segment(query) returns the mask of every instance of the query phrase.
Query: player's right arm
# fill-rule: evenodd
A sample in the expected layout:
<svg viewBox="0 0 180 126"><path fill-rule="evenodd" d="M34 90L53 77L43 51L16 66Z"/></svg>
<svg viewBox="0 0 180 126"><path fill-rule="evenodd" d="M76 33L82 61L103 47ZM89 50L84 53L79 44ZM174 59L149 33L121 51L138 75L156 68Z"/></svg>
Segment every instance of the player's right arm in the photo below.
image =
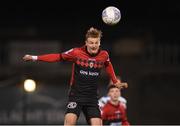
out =
<svg viewBox="0 0 180 126"><path fill-rule="evenodd" d="M102 107L101 116L103 125L110 125L110 121L108 119L107 113L109 112L106 106L103 108Z"/></svg>
<svg viewBox="0 0 180 126"><path fill-rule="evenodd" d="M37 55L39 56L31 55L25 55L23 58L24 61L38 61L51 62L64 61L62 60L69 61L74 61L76 56L75 55L75 49L71 49L63 53L51 54Z"/></svg>

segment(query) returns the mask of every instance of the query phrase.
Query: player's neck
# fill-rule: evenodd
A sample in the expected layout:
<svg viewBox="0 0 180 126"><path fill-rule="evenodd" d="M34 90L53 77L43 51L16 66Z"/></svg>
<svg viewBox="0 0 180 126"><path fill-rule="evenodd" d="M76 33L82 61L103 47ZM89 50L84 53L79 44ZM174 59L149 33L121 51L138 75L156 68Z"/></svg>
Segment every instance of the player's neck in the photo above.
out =
<svg viewBox="0 0 180 126"><path fill-rule="evenodd" d="M84 46L85 48L86 53L93 57L98 55L101 49L102 48L99 48L97 53L93 54L89 52L86 45Z"/></svg>
<svg viewBox="0 0 180 126"><path fill-rule="evenodd" d="M112 101L111 99L110 102L111 104L116 106L116 105L120 104L119 103L118 99L117 101Z"/></svg>

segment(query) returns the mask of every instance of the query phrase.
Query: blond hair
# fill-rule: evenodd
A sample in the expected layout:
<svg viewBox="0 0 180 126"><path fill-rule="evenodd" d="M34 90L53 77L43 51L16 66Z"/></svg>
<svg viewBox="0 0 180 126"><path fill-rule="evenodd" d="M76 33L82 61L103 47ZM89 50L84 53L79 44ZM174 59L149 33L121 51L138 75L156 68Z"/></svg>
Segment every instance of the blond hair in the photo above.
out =
<svg viewBox="0 0 180 126"><path fill-rule="evenodd" d="M102 31L97 29L93 27L92 27L87 31L86 35L86 39L91 38L89 37L96 38L101 38L102 36Z"/></svg>

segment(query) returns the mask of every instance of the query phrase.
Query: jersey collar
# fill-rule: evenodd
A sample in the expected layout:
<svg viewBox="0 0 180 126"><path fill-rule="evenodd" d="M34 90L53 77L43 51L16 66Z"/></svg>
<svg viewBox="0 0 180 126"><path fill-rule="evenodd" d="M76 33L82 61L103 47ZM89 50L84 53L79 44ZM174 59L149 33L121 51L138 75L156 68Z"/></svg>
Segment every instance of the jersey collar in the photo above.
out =
<svg viewBox="0 0 180 126"><path fill-rule="evenodd" d="M101 49L100 47L98 51L96 54L90 54L87 50L87 46L85 45L82 47L86 50L85 51L89 56L94 57L98 55L100 53Z"/></svg>
<svg viewBox="0 0 180 126"><path fill-rule="evenodd" d="M111 106L118 107L119 107L120 103L120 102L116 105L112 104L109 100L108 102Z"/></svg>

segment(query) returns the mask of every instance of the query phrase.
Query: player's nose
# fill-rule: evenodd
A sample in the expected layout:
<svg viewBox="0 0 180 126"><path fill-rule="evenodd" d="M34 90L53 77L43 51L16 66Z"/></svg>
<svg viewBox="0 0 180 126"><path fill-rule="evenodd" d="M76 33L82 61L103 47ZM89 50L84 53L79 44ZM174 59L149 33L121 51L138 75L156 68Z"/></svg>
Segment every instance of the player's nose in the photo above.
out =
<svg viewBox="0 0 180 126"><path fill-rule="evenodd" d="M93 47L96 48L97 46L97 44L93 44Z"/></svg>

